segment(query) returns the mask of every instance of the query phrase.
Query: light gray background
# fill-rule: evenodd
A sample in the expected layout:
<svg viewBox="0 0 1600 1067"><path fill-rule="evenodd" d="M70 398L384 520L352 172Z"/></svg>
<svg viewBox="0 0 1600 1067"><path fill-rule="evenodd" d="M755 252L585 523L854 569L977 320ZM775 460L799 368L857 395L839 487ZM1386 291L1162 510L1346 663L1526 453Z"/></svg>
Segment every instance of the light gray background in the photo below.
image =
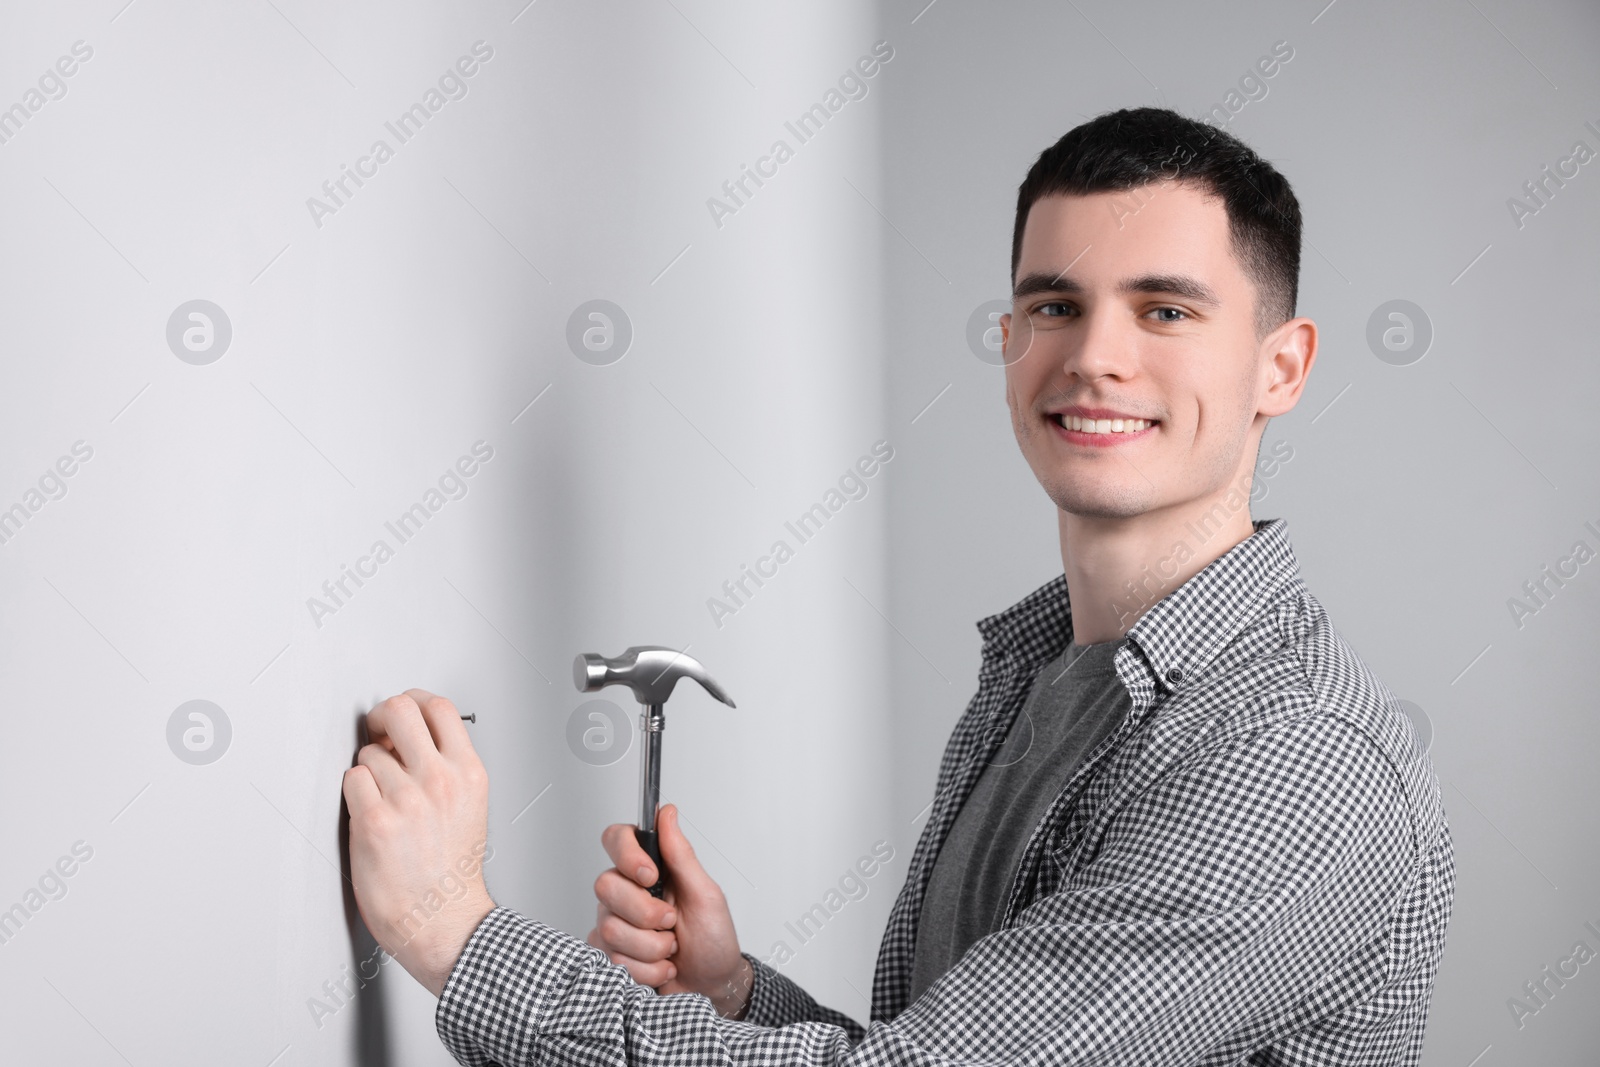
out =
<svg viewBox="0 0 1600 1067"><path fill-rule="evenodd" d="M976 685L976 621L1059 573L1054 515L1013 443L998 369L968 349L967 317L1006 292L1015 189L1039 151L1080 121L1113 107L1159 104L1199 117L1282 39L1295 55L1227 124L1287 173L1307 217L1300 309L1321 326L1321 354L1300 407L1267 431L1294 450L1254 515L1286 518L1309 585L1378 674L1426 713L1458 853L1459 886L1424 1057L1428 1065L1594 1063L1600 962L1590 964L1519 1030L1506 1002L1600 927L1595 704L1586 677L1600 632L1600 563L1590 563L1519 629L1506 602L1600 526L1593 330L1600 163L1591 162L1519 229L1506 202L1581 139L1600 151L1599 16L1591 5L1475 0L1267 4L613 3L314 4L299 0L7 4L0 41L0 108L12 105L79 39L94 55L1 149L0 508L14 505L80 439L94 454L0 551L0 671L8 704L0 767L0 909L16 904L78 840L94 854L0 951L5 1051L35 1063L425 1064L451 1062L433 1032L433 998L395 967L318 1026L307 1003L373 948L342 890L338 790L362 709L412 684L433 688L480 716L471 730L492 776L489 884L498 901L582 936L591 928L601 826L633 818L636 748L604 768L585 765L566 746L573 654L650 643L689 646L740 703L733 712L685 686L670 704L664 787L731 901L744 945L761 956L880 839L896 857L784 967L823 1001L865 1020L877 942L928 804L940 748ZM705 604L881 438L895 457L739 611L716 626ZM495 455L338 613L315 626L306 604L480 438ZM495 55L343 208L316 227L305 204L480 39ZM1393 298L1421 305L1436 335L1419 363L1391 367L1366 345L1368 317ZM566 347L567 317L596 297L622 306L635 333L623 359L593 367ZM167 317L193 298L224 308L234 336L222 359L194 367L167 348ZM222 759L194 767L168 749L168 717L195 698L223 707L234 733ZM784 130L881 39L895 55L809 144ZM781 137L796 155L720 228L705 203Z"/></svg>

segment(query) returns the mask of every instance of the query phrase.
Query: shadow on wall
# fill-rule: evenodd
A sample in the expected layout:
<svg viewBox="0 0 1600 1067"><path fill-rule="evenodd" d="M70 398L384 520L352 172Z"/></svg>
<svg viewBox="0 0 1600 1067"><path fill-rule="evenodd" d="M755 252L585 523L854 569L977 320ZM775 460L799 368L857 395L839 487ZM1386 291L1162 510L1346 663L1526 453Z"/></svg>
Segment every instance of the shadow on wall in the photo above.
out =
<svg viewBox="0 0 1600 1067"><path fill-rule="evenodd" d="M387 1067L391 1062L387 1042L389 1028L385 967L374 967L372 978L358 978L359 997L352 994L356 1014L353 1032L353 1062L364 1067ZM354 895L349 846L349 812L342 796L338 814L339 849L345 917L349 936L352 959L366 961L378 959L379 948L360 915ZM358 708L355 724L356 751L368 741L362 715Z"/></svg>

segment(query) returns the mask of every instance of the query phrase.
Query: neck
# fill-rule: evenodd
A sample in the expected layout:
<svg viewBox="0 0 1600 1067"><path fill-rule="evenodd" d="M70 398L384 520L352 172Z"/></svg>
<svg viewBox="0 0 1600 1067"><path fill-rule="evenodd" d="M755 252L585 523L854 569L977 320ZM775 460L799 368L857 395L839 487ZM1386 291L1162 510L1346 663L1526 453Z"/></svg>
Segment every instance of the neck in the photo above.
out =
<svg viewBox="0 0 1600 1067"><path fill-rule="evenodd" d="M1074 642L1083 645L1121 639L1150 607L1253 533L1248 504L1250 486L1248 476L1199 499L1129 517L1088 516L1058 511L1062 556L1071 609Z"/></svg>

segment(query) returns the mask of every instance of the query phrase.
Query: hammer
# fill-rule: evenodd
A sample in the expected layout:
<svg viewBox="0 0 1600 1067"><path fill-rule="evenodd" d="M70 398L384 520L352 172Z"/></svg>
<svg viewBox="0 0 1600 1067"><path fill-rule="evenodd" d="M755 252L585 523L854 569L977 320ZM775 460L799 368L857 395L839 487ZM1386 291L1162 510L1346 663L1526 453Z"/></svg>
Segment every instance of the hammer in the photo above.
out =
<svg viewBox="0 0 1600 1067"><path fill-rule="evenodd" d="M680 676L691 678L701 684L711 696L730 707L737 707L697 660L671 648L662 646L631 646L615 659L592 653L581 653L574 660L574 682L580 692L591 692L616 684L629 685L640 705L641 759L639 820L635 836L656 867L657 880L649 889L651 896L662 899L665 881L656 828L656 812L659 794L661 735L664 730L664 705Z"/></svg>

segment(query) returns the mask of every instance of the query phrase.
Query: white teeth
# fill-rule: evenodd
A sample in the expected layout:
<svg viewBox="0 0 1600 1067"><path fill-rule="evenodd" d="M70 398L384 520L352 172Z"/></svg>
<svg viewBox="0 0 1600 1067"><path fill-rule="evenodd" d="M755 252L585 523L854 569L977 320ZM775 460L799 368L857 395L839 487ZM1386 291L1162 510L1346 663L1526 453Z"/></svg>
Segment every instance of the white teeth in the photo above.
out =
<svg viewBox="0 0 1600 1067"><path fill-rule="evenodd" d="M1063 415L1059 417L1066 428L1080 432L1095 433L1138 433L1154 425L1150 420L1136 419L1086 419L1073 415Z"/></svg>

